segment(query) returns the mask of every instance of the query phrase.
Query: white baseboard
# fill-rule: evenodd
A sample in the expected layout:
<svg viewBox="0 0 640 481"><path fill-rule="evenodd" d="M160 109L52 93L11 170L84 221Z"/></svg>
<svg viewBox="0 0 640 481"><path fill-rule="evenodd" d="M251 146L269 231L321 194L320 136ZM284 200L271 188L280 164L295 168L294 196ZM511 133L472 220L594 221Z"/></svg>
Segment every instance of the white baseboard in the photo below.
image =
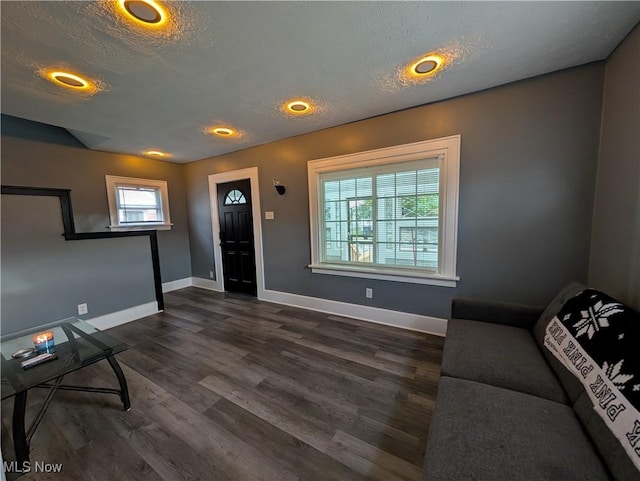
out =
<svg viewBox="0 0 640 481"><path fill-rule="evenodd" d="M142 318L151 315L158 313L158 309L157 302L154 301L112 313L86 320L90 324L100 330L104 330Z"/></svg>
<svg viewBox="0 0 640 481"><path fill-rule="evenodd" d="M165 293L192 286L192 279L194 279L190 277L186 277L188 278L179 279L162 283L162 292Z"/></svg>
<svg viewBox="0 0 640 481"><path fill-rule="evenodd" d="M99 329L103 330L118 326L138 319L158 313L157 302L154 301L136 306L112 313L85 320L90 324ZM210 290L221 291L217 282L210 280L191 277L190 277L167 282L162 284L162 291L165 293L192 286L194 286Z"/></svg>
<svg viewBox="0 0 640 481"><path fill-rule="evenodd" d="M213 280L195 277L190 277L167 282L162 284L163 293L170 292L192 286L219 292L224 292L219 283Z"/></svg>
<svg viewBox="0 0 640 481"><path fill-rule="evenodd" d="M446 335L447 320L445 319L355 304L270 290L265 290L264 295L260 300L332 314L410 330L442 336ZM87 320L97 328L103 330L154 314L158 312L156 302L152 302ZM163 293L192 286L223 293L220 283L212 280L195 277L191 277L163 283Z"/></svg>
<svg viewBox="0 0 640 481"><path fill-rule="evenodd" d="M447 320L445 319L379 308L299 295L277 291L265 290L264 296L261 300L332 314L348 317L409 330L427 333L442 336L446 335Z"/></svg>
<svg viewBox="0 0 640 481"><path fill-rule="evenodd" d="M224 292L220 283L213 280L196 277L191 277L191 284L192 286L210 290L220 292Z"/></svg>

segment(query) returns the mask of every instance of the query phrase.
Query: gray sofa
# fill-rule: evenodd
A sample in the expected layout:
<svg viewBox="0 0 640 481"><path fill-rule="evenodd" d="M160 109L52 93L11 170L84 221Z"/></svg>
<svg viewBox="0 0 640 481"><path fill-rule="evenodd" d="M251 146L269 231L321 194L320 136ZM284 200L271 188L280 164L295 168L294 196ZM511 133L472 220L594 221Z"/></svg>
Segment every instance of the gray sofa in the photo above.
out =
<svg viewBox="0 0 640 481"><path fill-rule="evenodd" d="M585 286L575 283L566 287L545 310L525 306L461 299L454 300L443 353L442 369L435 409L429 432L425 462L425 479L429 481L574 481L640 481L640 474L617 441L594 410L582 386L543 346L544 329L567 300L583 290Z"/></svg>

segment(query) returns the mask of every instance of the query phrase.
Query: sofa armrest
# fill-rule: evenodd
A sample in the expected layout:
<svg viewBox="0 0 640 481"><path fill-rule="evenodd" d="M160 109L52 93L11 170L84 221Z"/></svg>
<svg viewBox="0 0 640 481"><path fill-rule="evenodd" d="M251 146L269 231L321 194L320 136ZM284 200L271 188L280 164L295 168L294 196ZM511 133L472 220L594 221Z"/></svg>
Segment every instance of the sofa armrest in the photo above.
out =
<svg viewBox="0 0 640 481"><path fill-rule="evenodd" d="M522 328L531 329L543 312L545 308L509 303L461 298L457 298L452 300L452 318L482 321Z"/></svg>

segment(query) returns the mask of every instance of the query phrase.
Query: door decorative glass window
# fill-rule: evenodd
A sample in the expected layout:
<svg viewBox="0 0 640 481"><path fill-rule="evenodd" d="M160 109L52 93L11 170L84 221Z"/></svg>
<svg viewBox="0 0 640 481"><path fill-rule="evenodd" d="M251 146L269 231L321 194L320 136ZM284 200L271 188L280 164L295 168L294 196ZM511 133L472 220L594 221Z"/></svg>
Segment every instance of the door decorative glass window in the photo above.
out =
<svg viewBox="0 0 640 481"><path fill-rule="evenodd" d="M224 201L224 205L239 205L247 203L245 196L241 191L237 189L232 189L226 196Z"/></svg>

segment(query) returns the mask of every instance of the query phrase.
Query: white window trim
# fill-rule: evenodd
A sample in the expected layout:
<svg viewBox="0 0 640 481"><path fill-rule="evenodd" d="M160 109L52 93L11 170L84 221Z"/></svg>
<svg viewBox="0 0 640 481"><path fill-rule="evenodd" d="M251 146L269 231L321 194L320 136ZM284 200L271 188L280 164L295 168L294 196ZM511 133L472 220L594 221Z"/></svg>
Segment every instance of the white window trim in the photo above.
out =
<svg viewBox="0 0 640 481"><path fill-rule="evenodd" d="M456 273L458 205L460 155L460 134L448 137L333 157L308 161L311 250L311 263L309 267L314 273L395 281L449 287L455 287L459 278ZM318 194L320 174L329 172L361 168L408 161L435 156L443 153L445 159L440 166L440 174L443 181L441 186L442 222L442 248L439 273L430 273L419 270L365 265L359 266L321 262L320 251Z"/></svg>
<svg viewBox="0 0 640 481"><path fill-rule="evenodd" d="M108 228L115 231L154 230L170 230L173 225L170 218L167 181L162 180L142 179L118 176L106 175L105 177L109 209L110 221ZM148 187L160 189L161 200L162 204L163 222L152 223L148 222L138 224L132 223L124 224L120 224L119 221L116 198L116 188L120 185L127 185L139 187Z"/></svg>

